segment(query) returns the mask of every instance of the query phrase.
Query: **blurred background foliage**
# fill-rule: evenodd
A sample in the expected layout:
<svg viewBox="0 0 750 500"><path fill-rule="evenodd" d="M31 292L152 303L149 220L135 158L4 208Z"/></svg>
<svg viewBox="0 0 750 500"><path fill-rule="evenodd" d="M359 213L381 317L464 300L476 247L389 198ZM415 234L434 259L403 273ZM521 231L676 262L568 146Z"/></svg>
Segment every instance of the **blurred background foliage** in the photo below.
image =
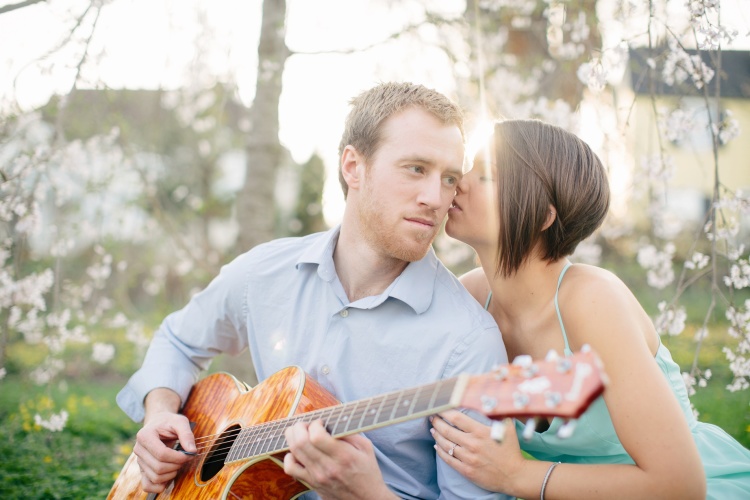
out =
<svg viewBox="0 0 750 500"><path fill-rule="evenodd" d="M207 2L160 2L151 9L166 12L165 32L184 22L191 37L178 84L111 85L103 74L108 56L119 63L106 37L114 19L133 28L138 19L121 16L139 2L38 0L29 2L0 2L0 32L10 33L14 24L53 17L56 30L39 56L4 53L9 79L0 96L0 439L6 459L0 466L0 495L4 498L102 498L125 459L137 428L114 404L114 395L140 363L151 336L165 315L180 307L234 257L262 241L324 230L339 221L342 197L337 185L336 151L348 98L384 79L412 80L445 92L465 107L469 131L489 118L540 118L578 133L593 145L610 169L611 184L618 197L606 226L578 249L572 260L597 264L616 272L631 288L655 322L694 393L692 401L702 420L716 423L750 447L750 355L748 237L750 203L742 190L750 187L747 142L735 137L750 124L749 56L747 51L724 51L734 40L748 42L731 27L734 20L746 34L748 17L718 18L721 2L672 2L501 0L369 2L365 6L333 1L315 6L303 1L255 0L250 17L216 18ZM459 275L475 266L472 250L441 235L434 247L447 266ZM256 382L248 355L219 358L210 369L229 371L250 383ZM232 31L256 33L257 40L229 43ZM296 144L313 141L325 143L299 151ZM43 97L24 97L30 88Z"/></svg>

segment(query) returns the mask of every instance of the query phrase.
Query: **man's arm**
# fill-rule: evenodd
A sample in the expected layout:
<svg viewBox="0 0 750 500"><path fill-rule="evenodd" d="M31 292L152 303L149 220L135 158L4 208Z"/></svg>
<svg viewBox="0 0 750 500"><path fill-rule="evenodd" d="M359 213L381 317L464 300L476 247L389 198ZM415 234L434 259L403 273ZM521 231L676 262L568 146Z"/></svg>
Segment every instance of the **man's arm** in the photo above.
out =
<svg viewBox="0 0 750 500"><path fill-rule="evenodd" d="M141 484L144 491L157 493L162 492L177 473L183 464L191 459L191 455L173 449L175 442L179 440L181 447L186 451L191 454L196 452L194 437L187 418L177 413L181 405L181 400L178 394L167 388L158 388L150 391L145 400L145 410L144 427L138 432L134 452L138 459L138 463L141 471Z"/></svg>

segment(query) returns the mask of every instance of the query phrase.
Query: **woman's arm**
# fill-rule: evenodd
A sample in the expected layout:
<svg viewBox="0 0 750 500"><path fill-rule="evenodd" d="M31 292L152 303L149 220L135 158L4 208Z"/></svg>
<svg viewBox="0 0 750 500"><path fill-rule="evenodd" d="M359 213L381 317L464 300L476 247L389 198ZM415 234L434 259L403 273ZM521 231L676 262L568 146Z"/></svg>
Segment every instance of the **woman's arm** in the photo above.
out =
<svg viewBox="0 0 750 500"><path fill-rule="evenodd" d="M560 306L571 349L575 352L588 343L601 358L610 381L604 396L619 439L636 465L595 465L561 464L555 468L546 485L545 498L645 498L705 498L705 478L700 458L680 406L653 358L653 352L647 339L656 335L650 320L625 285L610 273L585 266L576 266L568 272L560 292ZM526 460L521 454L515 432L508 432L502 446L490 440L488 428L457 412L443 414L457 429L436 418L433 422L439 455L460 472L484 487L524 498L539 498L544 477L552 463ZM453 442L458 444L452 456L448 454Z"/></svg>

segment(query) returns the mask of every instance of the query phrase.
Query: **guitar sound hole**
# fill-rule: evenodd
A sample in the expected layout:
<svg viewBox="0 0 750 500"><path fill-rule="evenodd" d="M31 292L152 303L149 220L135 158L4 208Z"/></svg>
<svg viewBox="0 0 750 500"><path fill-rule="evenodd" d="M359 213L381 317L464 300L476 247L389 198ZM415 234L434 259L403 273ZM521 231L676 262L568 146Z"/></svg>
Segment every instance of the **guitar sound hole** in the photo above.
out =
<svg viewBox="0 0 750 500"><path fill-rule="evenodd" d="M215 442L213 447L206 458L203 464L200 475L201 480L205 482L213 478L222 469L229 451L241 429L239 425L235 425L226 429Z"/></svg>

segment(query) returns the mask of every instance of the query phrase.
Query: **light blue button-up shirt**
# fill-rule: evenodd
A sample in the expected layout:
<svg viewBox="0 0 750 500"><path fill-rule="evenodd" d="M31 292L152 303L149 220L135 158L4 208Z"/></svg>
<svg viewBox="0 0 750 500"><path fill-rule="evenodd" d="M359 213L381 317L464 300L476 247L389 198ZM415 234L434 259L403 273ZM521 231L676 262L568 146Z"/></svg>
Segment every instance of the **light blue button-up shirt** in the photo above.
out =
<svg viewBox="0 0 750 500"><path fill-rule="evenodd" d="M482 373L508 360L496 323L436 257L432 249L422 260L409 264L398 278L381 294L350 302L337 276L332 257L340 229L335 229L301 238L283 238L256 247L222 268L220 274L182 309L169 315L156 333L142 365L118 395L117 402L130 417L139 422L144 417L143 401L148 392L157 387L171 388L185 401L191 388L214 355L222 352L237 353L249 347L259 381L290 365L300 366L342 402L363 399L465 373ZM422 418L366 432L366 436L372 441L385 483L401 498L495 498L499 496L480 489L436 457L428 419Z"/></svg>

